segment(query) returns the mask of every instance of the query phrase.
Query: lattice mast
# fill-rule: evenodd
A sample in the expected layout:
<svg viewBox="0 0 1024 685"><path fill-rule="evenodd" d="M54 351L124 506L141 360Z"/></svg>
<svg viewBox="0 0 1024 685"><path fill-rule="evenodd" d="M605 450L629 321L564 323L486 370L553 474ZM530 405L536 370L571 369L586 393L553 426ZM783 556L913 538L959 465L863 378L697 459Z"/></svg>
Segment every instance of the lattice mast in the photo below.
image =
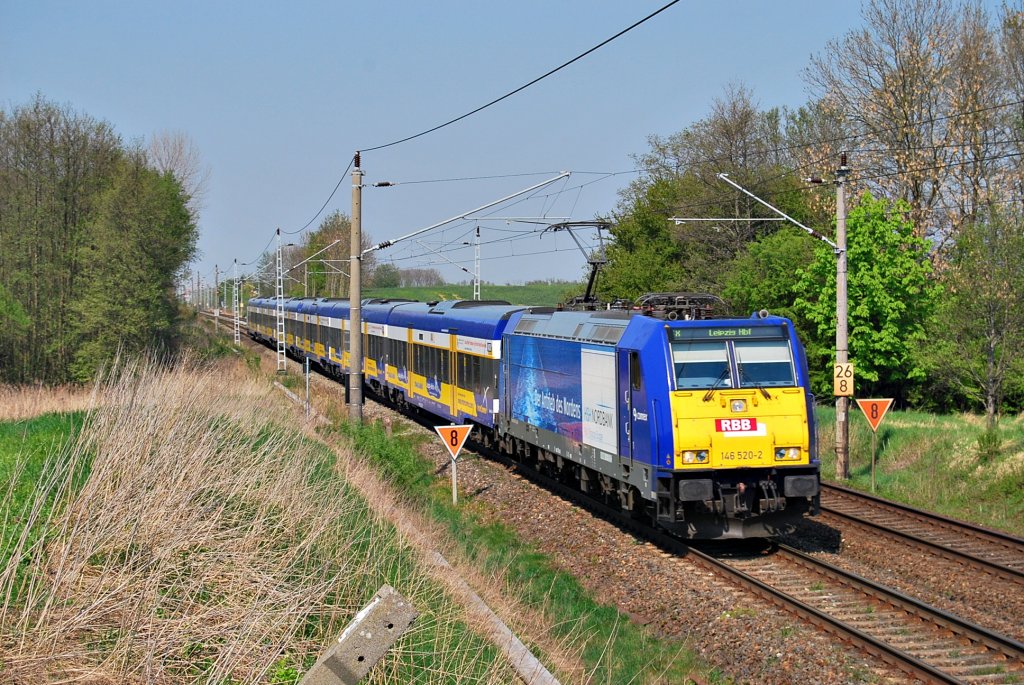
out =
<svg viewBox="0 0 1024 685"><path fill-rule="evenodd" d="M286 370L285 333L284 311L283 264L283 255L280 231L278 227L277 232L276 277L275 292L276 328L277 354L277 370L280 374Z"/></svg>

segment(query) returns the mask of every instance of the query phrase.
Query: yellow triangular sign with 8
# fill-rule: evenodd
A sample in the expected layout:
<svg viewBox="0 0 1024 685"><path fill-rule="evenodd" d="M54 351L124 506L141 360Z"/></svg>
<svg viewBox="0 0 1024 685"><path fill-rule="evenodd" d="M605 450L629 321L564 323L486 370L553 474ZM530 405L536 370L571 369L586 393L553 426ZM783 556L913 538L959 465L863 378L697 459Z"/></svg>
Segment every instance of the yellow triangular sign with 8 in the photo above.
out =
<svg viewBox="0 0 1024 685"><path fill-rule="evenodd" d="M448 425L446 426L435 426L435 431L439 434L445 446L448 450L453 460L457 458L465 443L472 429L472 425Z"/></svg>
<svg viewBox="0 0 1024 685"><path fill-rule="evenodd" d="M873 431L877 432L877 428L894 401L891 397L886 399L857 399L856 402L863 412L869 423Z"/></svg>

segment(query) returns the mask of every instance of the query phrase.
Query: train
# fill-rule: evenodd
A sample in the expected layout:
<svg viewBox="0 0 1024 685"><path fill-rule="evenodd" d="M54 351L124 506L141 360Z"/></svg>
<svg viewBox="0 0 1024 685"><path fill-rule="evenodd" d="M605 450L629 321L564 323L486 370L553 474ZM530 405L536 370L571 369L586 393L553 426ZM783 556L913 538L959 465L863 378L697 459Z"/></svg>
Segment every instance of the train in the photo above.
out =
<svg viewBox="0 0 1024 685"><path fill-rule="evenodd" d="M689 539L772 537L793 531L800 519L818 514L820 505L820 463L817 459L814 412L805 351L790 320L761 311L748 318L657 318L645 312L616 310L572 311L491 301L459 300L432 302L372 298L361 301L365 388L401 407L432 414L438 422L473 425L472 437L479 443L679 537ZM283 299L284 339L287 352L342 380L349 374L349 301L329 298ZM258 297L247 302L246 323L251 338L276 347L278 299Z"/></svg>

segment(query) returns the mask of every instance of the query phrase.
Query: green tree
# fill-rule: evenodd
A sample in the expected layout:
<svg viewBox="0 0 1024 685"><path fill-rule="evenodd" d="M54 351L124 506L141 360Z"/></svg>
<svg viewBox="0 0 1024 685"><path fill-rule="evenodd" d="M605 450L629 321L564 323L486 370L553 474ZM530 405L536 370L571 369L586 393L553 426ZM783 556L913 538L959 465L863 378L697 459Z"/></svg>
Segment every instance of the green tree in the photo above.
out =
<svg viewBox="0 0 1024 685"><path fill-rule="evenodd" d="M292 272L293 277L304 280L304 287L300 285L299 294L304 290L308 295L334 297L347 296L349 292L351 243L351 222L349 217L340 211L334 211L323 219L319 227L306 237L302 259L315 255L308 264ZM371 253L363 257L361 264L363 274L373 274L375 263L375 254ZM361 245L364 250L372 246L372 241L368 233L363 233Z"/></svg>
<svg viewBox="0 0 1024 685"><path fill-rule="evenodd" d="M751 243L775 232L779 224L764 219L777 216L754 200L729 187L716 176L720 172L728 172L730 177L757 195L768 199L798 220L820 223L820 216L810 214L806 193L796 192L801 185L786 138L788 113L776 109L760 110L750 90L742 86L728 86L723 96L714 100L709 116L668 137L650 136L650 150L637 159L645 173L621 193L602 293L606 296L634 296L652 290L696 290L721 294L731 270L731 263ZM668 221L670 217L719 218L724 221Z"/></svg>
<svg viewBox="0 0 1024 685"><path fill-rule="evenodd" d="M924 323L933 311L938 291L930 277L932 272L927 241L914 235L913 226L907 218L909 208L905 202L890 203L866 193L847 217L849 330L850 359L855 364L858 394L885 394L903 398L926 377L915 351L925 340ZM836 295L836 259L832 249L823 245L817 248L812 265L798 273L797 291L801 294L794 303L795 311L809 323L808 357L814 384L819 393L831 392L831 368L835 359Z"/></svg>
<svg viewBox="0 0 1024 685"><path fill-rule="evenodd" d="M1024 372L1024 260L1024 219L1021 215L993 209L982 220L964 227L951 253L948 266L941 276L946 292L929 327L929 344L922 347L920 356L937 386L967 400L973 407L984 407L988 429L994 429L1008 386L1020 382Z"/></svg>
<svg viewBox="0 0 1024 685"><path fill-rule="evenodd" d="M682 249L672 236L668 219L678 196L676 185L666 179L653 182L626 216L622 217L611 229L613 241L607 250L608 263L601 275L600 291L613 296L634 298L646 292L673 289L683 282Z"/></svg>
<svg viewBox="0 0 1024 685"><path fill-rule="evenodd" d="M797 272L809 266L813 259L817 241L798 228L786 227L757 241L750 243L732 263L725 279L722 295L734 313L747 314L763 309L793 319L798 318L793 305L800 293Z"/></svg>
<svg viewBox="0 0 1024 685"><path fill-rule="evenodd" d="M88 225L97 197L104 191L121 156L121 142L109 125L52 103L38 94L31 102L0 117L0 281L10 301L17 304L28 320L18 337L0 334L0 347L6 348L8 362L0 367L0 376L9 383L37 380L60 382L67 379L68 368L77 344L70 307L81 288L83 248L89 244Z"/></svg>
<svg viewBox="0 0 1024 685"><path fill-rule="evenodd" d="M376 288L386 288L399 287L402 282L402 277L401 270L393 264L389 263L379 264L374 271L372 279L372 285Z"/></svg>
<svg viewBox="0 0 1024 685"><path fill-rule="evenodd" d="M194 256L196 230L188 206L188 197L175 177L149 168L141 151L134 151L125 156L109 190L100 198L94 219L90 225L90 245L84 249L83 291L73 304L77 345L70 371L76 380L89 380L100 365L110 361L117 352L134 353L151 346L168 347L171 343L175 317L174 280Z"/></svg>

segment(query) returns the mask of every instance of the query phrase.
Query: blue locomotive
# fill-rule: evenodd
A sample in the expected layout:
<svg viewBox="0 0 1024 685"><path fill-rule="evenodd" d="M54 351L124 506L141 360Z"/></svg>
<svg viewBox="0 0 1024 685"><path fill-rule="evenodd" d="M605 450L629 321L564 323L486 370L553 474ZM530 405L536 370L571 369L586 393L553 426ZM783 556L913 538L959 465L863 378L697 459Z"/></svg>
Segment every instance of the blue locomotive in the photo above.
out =
<svg viewBox="0 0 1024 685"><path fill-rule="evenodd" d="M504 302L450 301L431 303L367 299L362 305L365 384L400 405L412 405L449 422L474 424L476 440L683 537L707 539L768 536L788 531L803 516L819 512L819 463L816 457L813 405L804 350L789 319L762 314L746 319L661 320L630 311L557 311L551 308L514 306ZM348 372L349 309L347 300L303 298L284 300L286 346L293 355L310 358L328 372L343 378ZM276 299L256 297L247 304L248 327L255 340L275 342Z"/></svg>

